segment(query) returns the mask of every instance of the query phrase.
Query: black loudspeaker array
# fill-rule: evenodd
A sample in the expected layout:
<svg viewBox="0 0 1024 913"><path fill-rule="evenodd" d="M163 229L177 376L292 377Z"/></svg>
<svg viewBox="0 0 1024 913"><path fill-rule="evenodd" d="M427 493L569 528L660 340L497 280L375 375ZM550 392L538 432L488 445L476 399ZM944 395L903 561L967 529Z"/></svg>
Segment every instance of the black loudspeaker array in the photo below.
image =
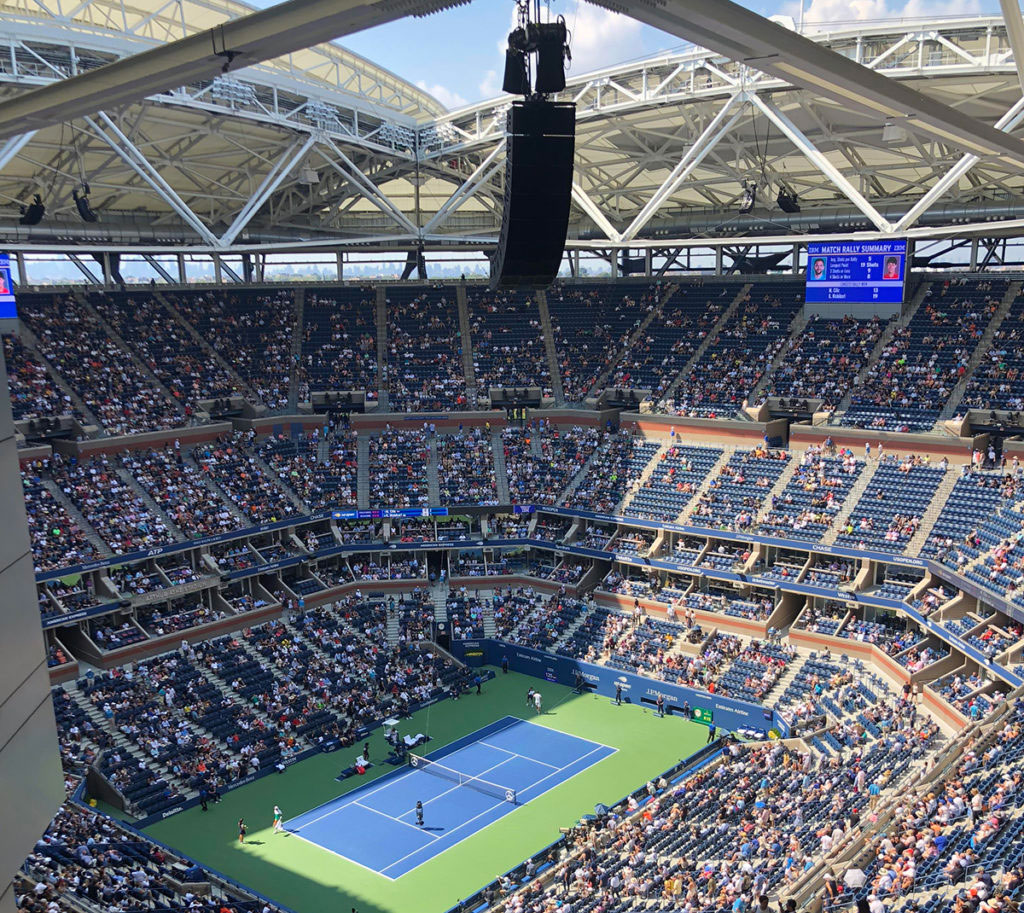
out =
<svg viewBox="0 0 1024 913"><path fill-rule="evenodd" d="M514 101L507 117L506 179L501 234L491 273L491 288L545 288L554 281L560 267L566 238L570 208L574 152L575 104L532 101Z"/></svg>

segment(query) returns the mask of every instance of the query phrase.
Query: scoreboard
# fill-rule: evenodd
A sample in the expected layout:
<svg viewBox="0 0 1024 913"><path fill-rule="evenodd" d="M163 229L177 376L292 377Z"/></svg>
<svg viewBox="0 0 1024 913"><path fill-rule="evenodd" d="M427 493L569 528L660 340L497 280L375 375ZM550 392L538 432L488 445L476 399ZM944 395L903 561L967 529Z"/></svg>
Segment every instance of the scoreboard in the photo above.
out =
<svg viewBox="0 0 1024 913"><path fill-rule="evenodd" d="M884 242L862 242L812 243L807 244L807 265L805 301L809 304L902 304L904 296L907 250L907 240L895 240Z"/></svg>
<svg viewBox="0 0 1024 913"><path fill-rule="evenodd" d="M9 256L7 253L0 253L0 319L12 319L17 318L17 313L11 275Z"/></svg>

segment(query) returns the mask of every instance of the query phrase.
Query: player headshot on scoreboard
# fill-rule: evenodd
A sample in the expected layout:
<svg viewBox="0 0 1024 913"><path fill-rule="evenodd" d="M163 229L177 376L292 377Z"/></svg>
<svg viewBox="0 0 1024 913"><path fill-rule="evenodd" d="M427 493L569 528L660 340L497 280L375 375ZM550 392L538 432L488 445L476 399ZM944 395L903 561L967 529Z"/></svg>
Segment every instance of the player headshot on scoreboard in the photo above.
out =
<svg viewBox="0 0 1024 913"><path fill-rule="evenodd" d="M819 257L812 260L810 278L813 280L824 280L826 276L826 262L824 258Z"/></svg>
<svg viewBox="0 0 1024 913"><path fill-rule="evenodd" d="M899 259L897 256L890 256L885 259L883 275L883 280L896 280L900 278Z"/></svg>
<svg viewBox="0 0 1024 913"><path fill-rule="evenodd" d="M9 268L0 267L0 296L9 296L12 294L10 277L9 272Z"/></svg>

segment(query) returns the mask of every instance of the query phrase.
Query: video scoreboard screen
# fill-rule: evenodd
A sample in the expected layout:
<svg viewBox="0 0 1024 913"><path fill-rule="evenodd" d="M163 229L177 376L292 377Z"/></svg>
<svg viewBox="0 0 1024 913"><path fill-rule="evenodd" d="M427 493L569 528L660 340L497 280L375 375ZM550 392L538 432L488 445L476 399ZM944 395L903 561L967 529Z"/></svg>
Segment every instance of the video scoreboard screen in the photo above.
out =
<svg viewBox="0 0 1024 913"><path fill-rule="evenodd" d="M0 253L0 319L17 319L17 313L11 273L9 257L8 253Z"/></svg>
<svg viewBox="0 0 1024 913"><path fill-rule="evenodd" d="M906 239L886 242L861 242L809 243L807 247L806 303L823 303L902 304L904 297L907 249Z"/></svg>

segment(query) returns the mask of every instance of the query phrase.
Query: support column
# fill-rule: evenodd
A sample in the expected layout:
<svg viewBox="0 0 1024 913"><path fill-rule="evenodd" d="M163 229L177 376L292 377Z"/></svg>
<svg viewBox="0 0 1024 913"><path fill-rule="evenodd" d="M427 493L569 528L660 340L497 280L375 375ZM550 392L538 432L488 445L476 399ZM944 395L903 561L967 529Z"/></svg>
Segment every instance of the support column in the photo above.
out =
<svg viewBox="0 0 1024 913"><path fill-rule="evenodd" d="M223 282L222 266L220 257L217 253L212 255L214 267L215 282L219 285L224 283Z"/></svg>
<svg viewBox="0 0 1024 913"><path fill-rule="evenodd" d="M722 274L723 257L722 248L719 246L715 248L715 276L721 276Z"/></svg>
<svg viewBox="0 0 1024 913"><path fill-rule="evenodd" d="M972 272L977 270L978 264L979 242L978 238L976 237L971 239L970 254L969 268Z"/></svg>
<svg viewBox="0 0 1024 913"><path fill-rule="evenodd" d="M179 282L182 286L187 284L187 273L185 256L182 254L177 254L177 261L179 278Z"/></svg>
<svg viewBox="0 0 1024 913"><path fill-rule="evenodd" d="M23 253L17 251L16 258L19 276L19 280L22 285L30 285L28 277L25 258Z"/></svg>
<svg viewBox="0 0 1024 913"><path fill-rule="evenodd" d="M344 253L340 250L336 252L336 259L337 281L343 281L344 273Z"/></svg>

